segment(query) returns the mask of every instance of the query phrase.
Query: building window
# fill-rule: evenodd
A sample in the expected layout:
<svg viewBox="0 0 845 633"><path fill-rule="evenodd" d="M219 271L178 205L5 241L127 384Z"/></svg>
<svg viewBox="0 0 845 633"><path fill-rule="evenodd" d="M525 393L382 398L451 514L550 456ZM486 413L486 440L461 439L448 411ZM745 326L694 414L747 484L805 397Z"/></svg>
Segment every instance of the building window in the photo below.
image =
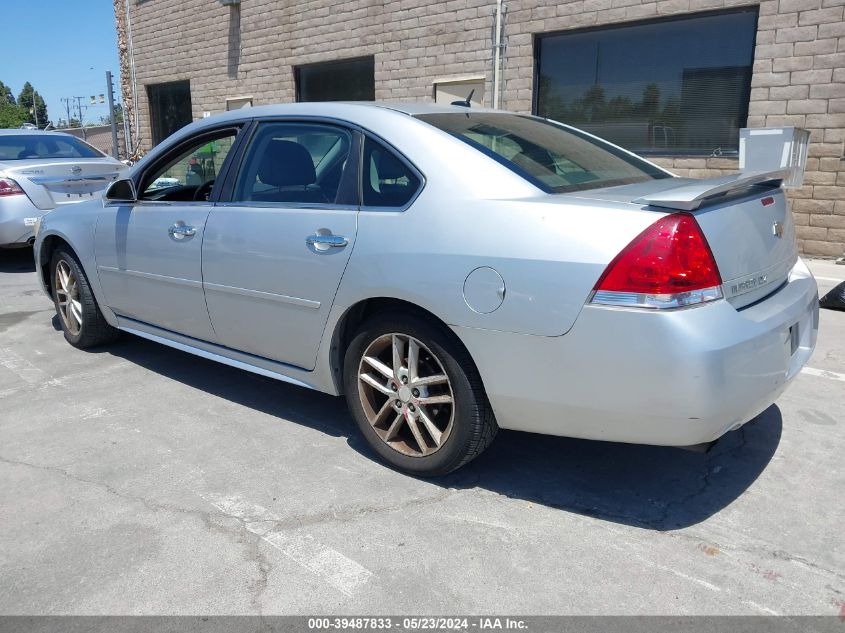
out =
<svg viewBox="0 0 845 633"><path fill-rule="evenodd" d="M636 152L667 154L703 154L736 152L738 148L738 129L746 125L756 30L757 8L727 12L703 14L621 26L539 36L536 41L537 69L534 110L536 114L571 124Z"/></svg>
<svg viewBox="0 0 845 633"><path fill-rule="evenodd" d="M437 80L434 83L434 91L435 103L447 105L455 101L464 101L472 94L471 105L477 107L483 107L484 87L484 77L472 77L470 78L447 79Z"/></svg>
<svg viewBox="0 0 845 633"><path fill-rule="evenodd" d="M178 81L147 86L153 145L158 144L176 131L192 122L192 113L190 81Z"/></svg>
<svg viewBox="0 0 845 633"><path fill-rule="evenodd" d="M375 100L374 57L359 58L312 64L295 67L296 91L297 101L370 101Z"/></svg>
<svg viewBox="0 0 845 633"><path fill-rule="evenodd" d="M225 100L226 110L228 111L252 107L253 105L253 99L252 95L247 97L238 97L228 98Z"/></svg>

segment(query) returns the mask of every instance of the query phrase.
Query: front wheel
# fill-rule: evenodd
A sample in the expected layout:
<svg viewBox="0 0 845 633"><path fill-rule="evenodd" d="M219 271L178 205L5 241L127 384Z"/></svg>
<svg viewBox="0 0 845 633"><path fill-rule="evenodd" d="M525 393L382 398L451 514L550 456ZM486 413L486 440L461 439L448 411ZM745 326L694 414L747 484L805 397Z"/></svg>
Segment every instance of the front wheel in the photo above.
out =
<svg viewBox="0 0 845 633"><path fill-rule="evenodd" d="M362 325L347 349L344 366L344 385L348 405L362 433L369 444L381 457L400 470L420 476L439 476L455 470L479 455L495 437L497 426L477 371L468 354L444 329L415 316L396 313L375 316Z"/></svg>
<svg viewBox="0 0 845 633"><path fill-rule="evenodd" d="M100 311L82 267L74 254L68 248L59 248L54 252L51 263L52 292L55 306L65 338L73 346L82 349L111 342L118 336L119 331L108 324Z"/></svg>

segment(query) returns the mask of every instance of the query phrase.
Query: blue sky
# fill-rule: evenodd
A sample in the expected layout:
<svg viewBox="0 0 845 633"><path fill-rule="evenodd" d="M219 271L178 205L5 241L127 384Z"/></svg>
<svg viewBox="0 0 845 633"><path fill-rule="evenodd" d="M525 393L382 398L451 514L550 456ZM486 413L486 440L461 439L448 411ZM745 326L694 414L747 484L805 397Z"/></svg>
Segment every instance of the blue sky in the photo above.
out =
<svg viewBox="0 0 845 633"><path fill-rule="evenodd" d="M88 104L90 95L106 94L105 72L110 69L114 75L116 99L120 100L119 72L114 11L112 0L29 0L25 2L3 2L2 12L3 30L0 40L0 80L10 86L16 98L26 81L30 82L46 101L49 118L55 123L60 118L66 118L65 106L61 101L62 97L85 96L83 104ZM107 105L98 104L83 111L84 121L92 122L107 114Z"/></svg>

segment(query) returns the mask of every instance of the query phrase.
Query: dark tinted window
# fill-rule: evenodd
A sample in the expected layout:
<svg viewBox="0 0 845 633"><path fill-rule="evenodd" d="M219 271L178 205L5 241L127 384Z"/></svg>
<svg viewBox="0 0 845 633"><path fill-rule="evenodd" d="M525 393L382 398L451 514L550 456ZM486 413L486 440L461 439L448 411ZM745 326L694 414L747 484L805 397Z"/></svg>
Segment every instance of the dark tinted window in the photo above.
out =
<svg viewBox="0 0 845 633"><path fill-rule="evenodd" d="M421 183L419 178L408 165L407 165L392 152L379 143L367 137L364 146L364 159L362 173L363 206L392 207L401 207L410 202L417 192Z"/></svg>
<svg viewBox="0 0 845 633"><path fill-rule="evenodd" d="M374 57L367 57L299 66L295 69L297 101L371 101L375 99L374 64Z"/></svg>
<svg viewBox="0 0 845 633"><path fill-rule="evenodd" d="M266 123L261 125L248 146L236 183L232 201L250 202L340 203L338 196L351 145L351 135L343 129L325 125L289 123Z"/></svg>
<svg viewBox="0 0 845 633"><path fill-rule="evenodd" d="M536 114L568 123L634 151L664 153L710 153L719 148L723 151L735 151L738 146L738 129L746 125L755 40L757 11L755 7L737 12L704 15L578 32L543 36L537 39L538 71Z"/></svg>
<svg viewBox="0 0 845 633"><path fill-rule="evenodd" d="M150 110L152 137L153 144L158 144L176 131L192 122L192 113L190 81L178 81L168 83L151 85L147 87Z"/></svg>
<svg viewBox="0 0 845 633"><path fill-rule="evenodd" d="M24 135L0 135L0 161L57 158L99 158L105 156L102 153L80 140L70 136L58 135L53 136L36 134Z"/></svg>
<svg viewBox="0 0 845 633"><path fill-rule="evenodd" d="M623 151L579 132L538 118L520 115L467 112L423 115L417 117L453 135L499 162L545 191L559 193L640 182L669 176L654 166Z"/></svg>

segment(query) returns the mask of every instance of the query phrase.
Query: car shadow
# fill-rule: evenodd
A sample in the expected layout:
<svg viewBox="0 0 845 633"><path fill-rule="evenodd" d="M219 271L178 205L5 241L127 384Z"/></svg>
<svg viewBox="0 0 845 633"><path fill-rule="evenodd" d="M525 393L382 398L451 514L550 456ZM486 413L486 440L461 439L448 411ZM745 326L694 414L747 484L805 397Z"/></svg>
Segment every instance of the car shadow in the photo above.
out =
<svg viewBox="0 0 845 633"><path fill-rule="evenodd" d="M0 249L0 273L29 273L36 271L33 252L31 247L20 248Z"/></svg>
<svg viewBox="0 0 845 633"><path fill-rule="evenodd" d="M731 504L758 478L776 451L782 433L782 415L775 404L738 431L726 434L707 454L667 447L645 446L573 439L502 430L485 454L453 474L430 481L446 488L483 488L505 496L613 522L660 531L678 529L699 523ZM240 370L135 337L126 336L117 343L95 351L120 357L164 376L269 415L301 424L335 437L346 437L350 447L372 459L377 459L355 427L343 400Z"/></svg>

